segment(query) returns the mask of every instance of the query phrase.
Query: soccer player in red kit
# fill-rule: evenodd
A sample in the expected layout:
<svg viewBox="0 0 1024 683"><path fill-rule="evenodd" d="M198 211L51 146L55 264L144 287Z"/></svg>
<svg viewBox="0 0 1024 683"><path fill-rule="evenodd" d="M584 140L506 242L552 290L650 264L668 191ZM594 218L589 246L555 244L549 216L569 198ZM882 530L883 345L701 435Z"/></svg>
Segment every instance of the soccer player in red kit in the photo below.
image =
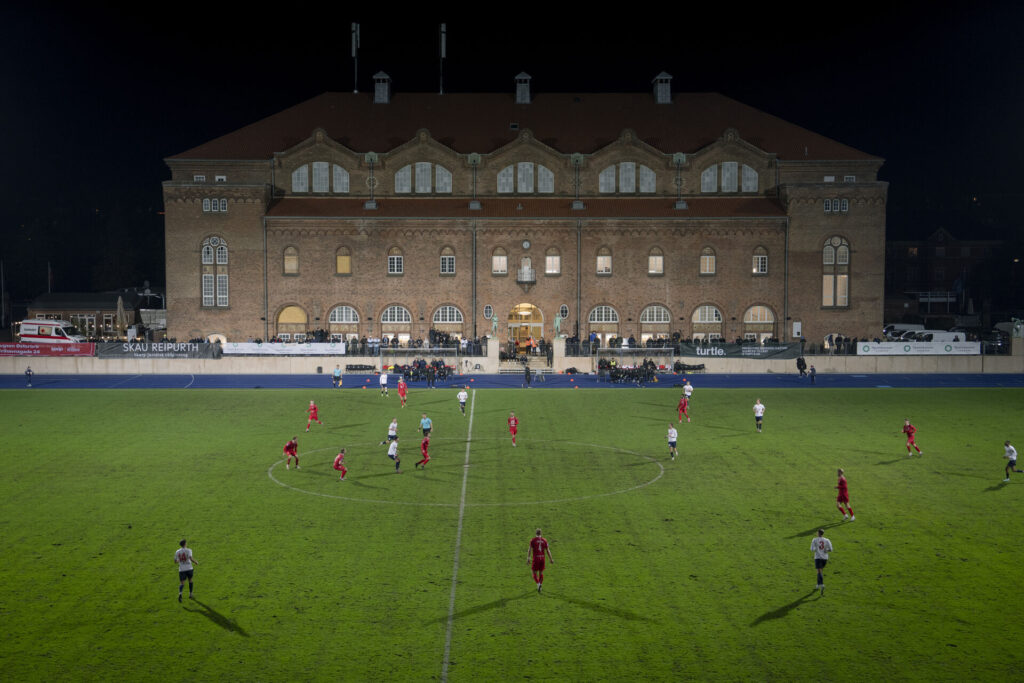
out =
<svg viewBox="0 0 1024 683"><path fill-rule="evenodd" d="M680 424L684 415L685 415L688 423L690 422L690 418L688 414L688 398L684 395L680 397L678 405L679 418L678 420Z"/></svg>
<svg viewBox="0 0 1024 683"><path fill-rule="evenodd" d="M845 519L849 518L851 522L855 519L852 508L849 504L848 484L844 474L844 470L840 467L837 471L838 478L838 482L836 487L837 491L837 507ZM844 511L844 504L846 509Z"/></svg>
<svg viewBox="0 0 1024 683"><path fill-rule="evenodd" d="M307 410L309 417L307 422L306 433L310 430L311 423L315 421L322 426L322 422L318 418L318 408L315 403L312 399Z"/></svg>
<svg viewBox="0 0 1024 683"><path fill-rule="evenodd" d="M293 436L293 438L284 445L283 452L286 457L286 469L290 469L290 463L292 458L295 458L296 469L300 469L299 464L299 458L297 454L297 436Z"/></svg>
<svg viewBox="0 0 1024 683"><path fill-rule="evenodd" d="M341 448L335 459L333 465L333 469L341 473L339 481L346 481L347 469L344 464L345 453L345 449Z"/></svg>
<svg viewBox="0 0 1024 683"><path fill-rule="evenodd" d="M908 457L912 457L911 446L917 451L918 455L923 455L923 454L915 442L915 436L917 429L911 423L909 419L905 419L905 423L902 430L907 437L906 447L908 452Z"/></svg>
<svg viewBox="0 0 1024 683"><path fill-rule="evenodd" d="M430 461L430 457L428 451L430 440L429 435L425 435L422 440L420 448L423 458L414 465L414 468L418 468L422 465L424 469L426 464Z"/></svg>
<svg viewBox="0 0 1024 683"><path fill-rule="evenodd" d="M401 400L401 407L405 407L407 399L407 385L404 380L404 377L400 378L398 383L397 390Z"/></svg>
<svg viewBox="0 0 1024 683"><path fill-rule="evenodd" d="M507 421L508 425L509 431L512 437L512 443L515 448L516 445L516 437L518 429L519 420L515 417L514 412L510 412L510 415Z"/></svg>
<svg viewBox="0 0 1024 683"><path fill-rule="evenodd" d="M553 559L551 555L548 543L542 535L541 529L537 529L535 537L530 540L529 545L527 559L531 566L534 580L536 584L538 593L542 591L543 578L543 574L545 567L545 557L553 563Z"/></svg>

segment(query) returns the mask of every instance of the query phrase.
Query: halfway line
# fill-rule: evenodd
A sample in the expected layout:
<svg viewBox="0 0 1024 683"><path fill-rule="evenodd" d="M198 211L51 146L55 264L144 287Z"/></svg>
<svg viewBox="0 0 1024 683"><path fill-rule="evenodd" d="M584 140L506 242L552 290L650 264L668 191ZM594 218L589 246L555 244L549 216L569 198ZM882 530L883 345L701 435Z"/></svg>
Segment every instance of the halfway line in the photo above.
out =
<svg viewBox="0 0 1024 683"><path fill-rule="evenodd" d="M471 398L464 466L464 472L460 500L456 542L454 554L453 572L447 621L444 654L441 676L441 682L446 683L448 678L452 632L454 616L457 579L460 561L461 539L463 524L468 476L468 472L473 419L475 403L475 389Z"/></svg>

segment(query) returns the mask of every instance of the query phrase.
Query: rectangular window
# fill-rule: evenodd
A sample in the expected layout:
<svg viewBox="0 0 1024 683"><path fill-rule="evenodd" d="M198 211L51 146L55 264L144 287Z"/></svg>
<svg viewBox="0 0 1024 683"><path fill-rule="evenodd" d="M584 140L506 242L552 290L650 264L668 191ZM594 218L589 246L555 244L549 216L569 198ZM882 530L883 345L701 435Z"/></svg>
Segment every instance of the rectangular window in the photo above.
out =
<svg viewBox="0 0 1024 683"><path fill-rule="evenodd" d="M226 183L227 180L226 175L216 175L215 178L215 182L220 183Z"/></svg>
<svg viewBox="0 0 1024 683"><path fill-rule="evenodd" d="M351 256L347 254L338 254L336 257L336 274L351 274Z"/></svg>
<svg viewBox="0 0 1024 683"><path fill-rule="evenodd" d="M849 209L849 199L841 199L840 202L840 207L839 209L841 213L847 213Z"/></svg>
<svg viewBox="0 0 1024 683"><path fill-rule="evenodd" d="M329 166L328 162L313 162L313 192L318 193L327 193L329 190Z"/></svg>
<svg viewBox="0 0 1024 683"><path fill-rule="evenodd" d="M202 277L202 306L213 306L215 302L214 295L214 274L204 274Z"/></svg>
<svg viewBox="0 0 1024 683"><path fill-rule="evenodd" d="M822 306L827 307L832 307L835 305L834 301L835 276L830 274L824 274L822 282Z"/></svg>
<svg viewBox="0 0 1024 683"><path fill-rule="evenodd" d="M560 255L555 254L551 255L547 255L545 259L545 273L549 275L556 275L560 274Z"/></svg>
<svg viewBox="0 0 1024 683"><path fill-rule="evenodd" d="M507 255L501 254L494 254L492 257L492 274L507 274Z"/></svg>
<svg viewBox="0 0 1024 683"><path fill-rule="evenodd" d="M700 270L701 274L707 275L715 273L715 255L702 255L700 261Z"/></svg>
<svg viewBox="0 0 1024 683"><path fill-rule="evenodd" d="M280 340L284 342L288 342L292 339L290 333L279 333L277 336Z"/></svg>
<svg viewBox="0 0 1024 683"><path fill-rule="evenodd" d="M855 183L856 181L856 176L854 175L845 175L844 178L844 182L847 183Z"/></svg>
<svg viewBox="0 0 1024 683"><path fill-rule="evenodd" d="M388 258L388 274L394 275L403 273L404 264L402 255L390 255Z"/></svg>
<svg viewBox="0 0 1024 683"><path fill-rule="evenodd" d="M395 193L398 194L410 193L412 190L412 167L407 165L396 172L394 177L395 179Z"/></svg>
<svg viewBox="0 0 1024 683"><path fill-rule="evenodd" d="M529 162L520 162L517 166L517 191L520 193L532 193L534 190L534 164Z"/></svg>
<svg viewBox="0 0 1024 683"><path fill-rule="evenodd" d="M832 212L832 199L823 199L824 213L828 214Z"/></svg>
<svg viewBox="0 0 1024 683"><path fill-rule="evenodd" d="M660 254L651 254L648 258L648 273L654 275L654 274L659 275L664 273L664 256Z"/></svg>
<svg viewBox="0 0 1024 683"><path fill-rule="evenodd" d="M229 305L228 288L228 275L224 274L217 274L217 306L225 307Z"/></svg>
<svg viewBox="0 0 1024 683"><path fill-rule="evenodd" d="M219 200L220 204L220 212L227 212L227 200L225 199L221 199Z"/></svg>
<svg viewBox="0 0 1024 683"><path fill-rule="evenodd" d="M514 166L510 165L498 173L497 180L497 192L503 194L514 192Z"/></svg>
<svg viewBox="0 0 1024 683"><path fill-rule="evenodd" d="M598 274L611 274L612 270L612 259L611 255L598 255L596 265Z"/></svg>
<svg viewBox="0 0 1024 683"><path fill-rule="evenodd" d="M206 177L207 176L198 174L193 176L193 179L194 183L205 183L206 181Z"/></svg>
<svg viewBox="0 0 1024 683"><path fill-rule="evenodd" d="M640 165L637 176L638 178L638 190L642 193L654 193L656 190L656 174L652 169L644 165Z"/></svg>
<svg viewBox="0 0 1024 683"><path fill-rule="evenodd" d="M211 200L208 198L204 198L202 201L202 208L203 212L211 212Z"/></svg>
<svg viewBox="0 0 1024 683"><path fill-rule="evenodd" d="M628 193L632 193L636 192L636 166L634 162L623 162L619 164L619 175L618 179L619 185L619 192Z"/></svg>
<svg viewBox="0 0 1024 683"><path fill-rule="evenodd" d="M722 163L722 192L736 192L738 188L738 162L731 161Z"/></svg>
<svg viewBox="0 0 1024 683"><path fill-rule="evenodd" d="M615 193L616 169L614 165L606 168L599 173L599 193Z"/></svg>
<svg viewBox="0 0 1024 683"><path fill-rule="evenodd" d="M848 305L848 275L844 274L840 274L836 276L836 305L844 307Z"/></svg>
<svg viewBox="0 0 1024 683"><path fill-rule="evenodd" d="M752 272L755 274L767 274L768 260L767 255L753 255L753 268Z"/></svg>
<svg viewBox="0 0 1024 683"><path fill-rule="evenodd" d="M834 183L835 181L835 176L833 175L828 175L824 176L824 182L827 183Z"/></svg>
<svg viewBox="0 0 1024 683"><path fill-rule="evenodd" d="M455 274L455 255L442 255L440 258L440 270L441 274L451 275Z"/></svg>
<svg viewBox="0 0 1024 683"><path fill-rule="evenodd" d="M415 167L415 193L430 193L432 186L432 164L428 162L416 162Z"/></svg>
<svg viewBox="0 0 1024 683"><path fill-rule="evenodd" d="M218 199L212 199L210 202L211 207L210 212L220 212L220 203Z"/></svg>

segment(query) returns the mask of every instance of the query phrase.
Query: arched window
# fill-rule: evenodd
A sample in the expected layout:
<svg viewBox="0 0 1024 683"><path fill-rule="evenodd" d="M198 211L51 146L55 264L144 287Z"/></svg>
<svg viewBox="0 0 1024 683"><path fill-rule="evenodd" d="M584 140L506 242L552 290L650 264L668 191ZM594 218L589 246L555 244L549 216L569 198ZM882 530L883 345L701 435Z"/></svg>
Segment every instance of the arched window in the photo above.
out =
<svg viewBox="0 0 1024 683"><path fill-rule="evenodd" d="M350 175L348 171L342 167L334 163L333 168L333 191L336 193L348 194L350 190Z"/></svg>
<svg viewBox="0 0 1024 683"><path fill-rule="evenodd" d="M828 308L849 307L849 271L850 249L848 242L840 236L833 236L827 240L823 246L822 257L822 306Z"/></svg>
<svg viewBox="0 0 1024 683"><path fill-rule="evenodd" d="M603 194L610 193L633 194L638 193L652 193L656 191L656 173L649 167L632 161L628 161L608 166L599 173L599 192Z"/></svg>
<svg viewBox="0 0 1024 683"><path fill-rule="evenodd" d="M549 247L545 253L545 275L559 275L561 272L561 258L559 250L554 247Z"/></svg>
<svg viewBox="0 0 1024 683"><path fill-rule="evenodd" d="M402 194L414 192L418 194L441 193L450 194L452 190L452 173L444 167L427 162L415 162L417 163L404 166L395 172L395 194Z"/></svg>
<svg viewBox="0 0 1024 683"><path fill-rule="evenodd" d="M771 323L775 322L774 315L770 308L762 305L757 305L749 307L744 315L744 323L750 324Z"/></svg>
<svg viewBox="0 0 1024 683"><path fill-rule="evenodd" d="M299 273L299 253L296 247L286 247L283 253L283 273L287 275L295 275Z"/></svg>
<svg viewBox="0 0 1024 683"><path fill-rule="evenodd" d="M336 274L341 275L351 275L352 271L351 250L347 247L343 246L336 249Z"/></svg>
<svg viewBox="0 0 1024 683"><path fill-rule="evenodd" d="M342 323L358 323L360 320L358 312L353 307L346 305L340 305L331 310L329 317L329 323L341 324Z"/></svg>
<svg viewBox="0 0 1024 683"><path fill-rule="evenodd" d="M617 311L610 306L605 305L595 306L590 313L588 318L588 322L593 323L619 323L619 317Z"/></svg>
<svg viewBox="0 0 1024 683"><path fill-rule="evenodd" d="M388 275L402 275L404 272L404 259L402 250L398 247L393 247L389 249L387 259L387 271Z"/></svg>
<svg viewBox="0 0 1024 683"><path fill-rule="evenodd" d="M612 271L612 255L611 250L607 247L600 247L597 253L596 260L596 270L598 275L611 275Z"/></svg>
<svg viewBox="0 0 1024 683"><path fill-rule="evenodd" d="M755 275L766 275L768 272L768 255L767 250L763 247L758 247L754 249L752 257L752 273Z"/></svg>
<svg viewBox="0 0 1024 683"><path fill-rule="evenodd" d="M447 323L464 323L463 313L457 307L449 305L445 305L440 307L435 311L432 322L436 324Z"/></svg>
<svg viewBox="0 0 1024 683"><path fill-rule="evenodd" d="M291 173L291 184L293 193L305 193L309 191L309 170L308 165L303 165Z"/></svg>
<svg viewBox="0 0 1024 683"><path fill-rule="evenodd" d="M645 308L642 312L640 318L640 323L671 323L671 318L670 313L666 307L659 305L652 305Z"/></svg>
<svg viewBox="0 0 1024 683"><path fill-rule="evenodd" d="M455 275L455 251L450 247L446 246L442 248L440 255L440 275Z"/></svg>
<svg viewBox="0 0 1024 683"><path fill-rule="evenodd" d="M756 193L758 190L758 173L751 167L746 164L742 165L741 187L741 191L745 193Z"/></svg>
<svg viewBox="0 0 1024 683"><path fill-rule="evenodd" d="M279 313L277 317L277 335L283 339L289 340L294 337L296 341L304 339L308 321L308 317L304 309L295 305L291 305L283 308Z"/></svg>
<svg viewBox="0 0 1024 683"><path fill-rule="evenodd" d="M313 193L325 193L329 192L329 162L318 161L312 163L313 189Z"/></svg>
<svg viewBox="0 0 1024 683"><path fill-rule="evenodd" d="M506 194L517 193L521 194L532 193L554 193L554 175L552 171L543 165L530 162L519 162L505 167L497 173L497 190L499 194Z"/></svg>
<svg viewBox="0 0 1024 683"><path fill-rule="evenodd" d="M411 315L407 309L399 305L392 305L385 309L380 318L380 323L410 323L412 319Z"/></svg>
<svg viewBox="0 0 1024 683"><path fill-rule="evenodd" d="M700 275L714 275L716 272L716 255L714 249L710 247L706 247L702 249L700 260Z"/></svg>
<svg viewBox="0 0 1024 683"><path fill-rule="evenodd" d="M228 268L229 252L225 241L218 236L212 236L203 241L201 248L201 280L200 284L202 307L229 307L229 277Z"/></svg>
<svg viewBox="0 0 1024 683"><path fill-rule="evenodd" d="M653 247L650 251L648 257L648 275L660 275L664 274L664 252L658 247Z"/></svg>
<svg viewBox="0 0 1024 683"><path fill-rule="evenodd" d="M692 317L692 323L706 324L721 323L723 319L719 309L712 305L702 305L695 310Z"/></svg>
<svg viewBox="0 0 1024 683"><path fill-rule="evenodd" d="M505 275L508 271L508 258L506 250L501 247L496 247L492 253L492 274L499 275Z"/></svg>
<svg viewBox="0 0 1024 683"><path fill-rule="evenodd" d="M701 175L701 193L712 193L718 191L718 168L717 164L713 164L704 170Z"/></svg>

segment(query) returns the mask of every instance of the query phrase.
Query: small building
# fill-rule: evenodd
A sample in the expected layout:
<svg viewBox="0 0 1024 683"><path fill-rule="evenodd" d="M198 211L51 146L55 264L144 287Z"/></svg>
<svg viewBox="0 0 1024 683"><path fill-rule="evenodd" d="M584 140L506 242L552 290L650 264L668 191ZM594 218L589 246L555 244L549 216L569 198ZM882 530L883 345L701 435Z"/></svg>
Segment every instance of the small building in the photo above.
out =
<svg viewBox="0 0 1024 683"><path fill-rule="evenodd" d="M123 336L123 329L119 330L118 312L120 300L120 309L124 317L119 326L124 329L138 324L141 320L140 309L142 298L132 290L97 293L46 293L35 298L28 307L28 318L63 320L71 321L88 338Z"/></svg>

